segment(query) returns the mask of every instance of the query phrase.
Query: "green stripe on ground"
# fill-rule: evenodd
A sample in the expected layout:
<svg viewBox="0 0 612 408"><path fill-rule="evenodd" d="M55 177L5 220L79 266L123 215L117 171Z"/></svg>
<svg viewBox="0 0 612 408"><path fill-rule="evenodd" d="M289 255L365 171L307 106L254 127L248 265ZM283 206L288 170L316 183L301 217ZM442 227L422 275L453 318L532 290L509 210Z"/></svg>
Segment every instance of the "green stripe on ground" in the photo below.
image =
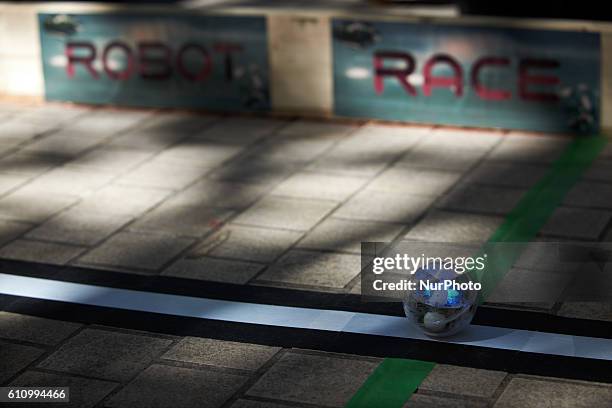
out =
<svg viewBox="0 0 612 408"><path fill-rule="evenodd" d="M522 243L512 251L505 251L504 256L498 258L493 274L488 272L476 277L482 284L479 301L482 302L492 291L516 261L525 247L536 235L545 224L554 211L562 202L565 196L601 151L608 141L605 137L590 137L577 139L570 143L561 156L552 165L548 173L532 188L526 193L518 204L506 217L502 225L489 237L488 243ZM346 406L348 408L370 407L391 408L401 408L433 368L435 363L414 360L386 358L363 384Z"/></svg>
<svg viewBox="0 0 612 408"><path fill-rule="evenodd" d="M524 249L542 228L570 190L592 163L607 143L607 139L603 137L579 138L570 143L561 156L552 165L548 173L533 187L525 194L515 208L506 216L504 221L488 240L489 243L521 243L514 246L511 251L506 247L502 254L496 254L495 259L496 265L492 268L487 268L485 272L476 275L476 279L482 284L482 289L479 294L479 302L482 303L492 292L503 277L516 261Z"/></svg>
<svg viewBox="0 0 612 408"><path fill-rule="evenodd" d="M385 408L401 407L434 367L436 363L416 360L390 358L386 358L374 371L348 403L346 408L368 408L372 407Z"/></svg>

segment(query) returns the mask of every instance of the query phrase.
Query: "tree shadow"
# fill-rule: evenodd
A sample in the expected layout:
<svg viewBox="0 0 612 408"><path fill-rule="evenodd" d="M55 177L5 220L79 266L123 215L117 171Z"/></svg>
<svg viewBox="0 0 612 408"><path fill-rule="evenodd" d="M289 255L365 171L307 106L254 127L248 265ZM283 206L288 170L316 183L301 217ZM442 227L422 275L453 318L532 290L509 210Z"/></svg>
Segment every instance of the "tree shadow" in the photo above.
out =
<svg viewBox="0 0 612 408"><path fill-rule="evenodd" d="M361 242L385 235L393 245L403 240L444 241L446 236L459 242L484 242L513 206L499 201L498 195L511 190L520 198L545 172L540 173L531 181L510 181L513 172L526 167L549 169L549 159L560 153L568 138L542 135L507 135L494 131L333 121L321 122L296 119L231 115L208 115L170 111L109 110L101 107L61 123L55 130L30 138L0 157L0 174L22 174L25 181L0 195L0 214L5 220L26 226L6 239L0 256L45 264L47 255L26 254L16 244L19 240L81 249L76 256L68 256L62 263L140 274L174 276L166 271L179 262L193 263L192 272L175 276L179 279L200 279L251 285L254 291L259 285L359 295L360 276L356 272L324 286L318 276L341 274L342 264L328 263L332 256L359 257L350 248ZM303 174L362 180L362 185L339 201L318 198L318 186L307 185L302 195L285 195L274 191L281 183ZM214 251L230 243L241 228L260 232L273 231L287 233L283 243L255 234L238 237L244 251L266 255L254 260L237 255L217 255ZM324 246L301 245L324 223L331 220L360 224L359 233L330 234ZM118 248L113 237L126 233L136 240L141 236L159 236L168 242L185 242L157 262L148 262L167 249L163 243L135 242L135 248ZM368 217L367 208L354 217L339 212L359 198L366 195L373 213L393 212L393 221ZM305 217L318 202L328 206L305 227L292 230L290 220ZM415 207L404 203L394 206L384 198L393 192L406 195L406 202L421 196L427 204ZM271 279L268 271L290 269L296 279ZM109 249L100 263L81 261L89 253ZM263 219L240 222L240 216L257 208ZM70 141L90 138L95 142L76 152ZM57 196L71 197L64 206L46 207ZM439 176L457 176L455 181L432 188ZM42 151L31 147L55 138L66 143L47 144ZM594 240L601 240L609 228L610 219L602 218L606 223ZM287 228L263 218L273 218L288 219ZM278 207L282 203L307 203L290 208ZM297 250L301 265L291 265ZM244 272L254 265L260 266L256 273ZM40 201L32 204L32 196L40 192ZM124 258L130 261L123 265L112 262ZM467 218L455 231L448 229ZM110 225L114 217L126 221ZM85 235L82 242L73 237ZM24 209L38 207L39 212ZM139 267L140 263L154 266Z"/></svg>

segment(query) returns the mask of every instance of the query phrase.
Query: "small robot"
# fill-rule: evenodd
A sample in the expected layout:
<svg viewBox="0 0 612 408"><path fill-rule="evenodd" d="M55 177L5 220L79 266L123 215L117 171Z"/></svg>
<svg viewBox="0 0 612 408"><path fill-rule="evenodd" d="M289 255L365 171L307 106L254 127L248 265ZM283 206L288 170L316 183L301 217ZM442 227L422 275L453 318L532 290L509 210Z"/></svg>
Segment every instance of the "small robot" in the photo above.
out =
<svg viewBox="0 0 612 408"><path fill-rule="evenodd" d="M579 133L585 134L592 133L597 127L597 109L595 103L597 97L586 84L581 83L574 87L565 87L559 91L559 96L569 117L568 124L569 128Z"/></svg>
<svg viewBox="0 0 612 408"><path fill-rule="evenodd" d="M333 34L335 39L355 49L364 49L369 47L380 41L380 35L374 26L368 23L360 22L346 22L334 27Z"/></svg>
<svg viewBox="0 0 612 408"><path fill-rule="evenodd" d="M409 291L403 302L404 311L407 318L428 336L437 337L447 337L458 333L466 328L474 317L477 307L478 290L466 290L444 289L432 290L424 288L427 283L435 283L450 280L460 282L467 282L471 280L469 273L459 274L452 270L443 269L437 270L420 269L414 274L412 279L416 282L416 290Z"/></svg>
<svg viewBox="0 0 612 408"><path fill-rule="evenodd" d="M62 14L58 14L49 17L44 20L43 24L43 28L47 33L63 37L67 37L72 36L77 33L81 29L80 25L77 20L73 17L68 15Z"/></svg>

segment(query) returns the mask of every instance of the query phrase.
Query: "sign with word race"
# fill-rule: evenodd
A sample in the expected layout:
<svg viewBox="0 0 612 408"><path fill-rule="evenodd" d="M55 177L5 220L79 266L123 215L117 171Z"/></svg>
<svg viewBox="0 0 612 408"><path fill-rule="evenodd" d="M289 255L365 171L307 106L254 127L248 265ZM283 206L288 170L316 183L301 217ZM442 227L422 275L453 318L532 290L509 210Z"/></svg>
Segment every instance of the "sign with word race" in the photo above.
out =
<svg viewBox="0 0 612 408"><path fill-rule="evenodd" d="M39 14L46 99L99 104L112 104L150 107L199 108L226 110L269 110L268 61L265 17L250 17L196 15L108 14Z"/></svg>
<svg viewBox="0 0 612 408"><path fill-rule="evenodd" d="M465 126L510 128L539 131L592 133L598 131L600 110L600 34L581 32L534 30L387 22L366 22L335 19L333 25L334 95L336 115L345 116Z"/></svg>

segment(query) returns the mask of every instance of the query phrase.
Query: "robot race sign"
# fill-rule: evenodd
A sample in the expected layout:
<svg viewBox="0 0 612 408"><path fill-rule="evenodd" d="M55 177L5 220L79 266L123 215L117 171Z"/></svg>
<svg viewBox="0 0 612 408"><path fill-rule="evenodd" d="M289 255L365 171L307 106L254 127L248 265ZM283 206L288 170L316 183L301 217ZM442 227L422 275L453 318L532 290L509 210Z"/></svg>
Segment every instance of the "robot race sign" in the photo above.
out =
<svg viewBox="0 0 612 408"><path fill-rule="evenodd" d="M589 133L598 131L600 88L600 38L598 34L577 32L431 25L423 24L333 20L334 89L335 114L345 116L467 126L494 127L556 132Z"/></svg>
<svg viewBox="0 0 612 408"><path fill-rule="evenodd" d="M39 14L46 99L100 104L112 104L157 107L201 108L236 111L270 110L268 83L268 62L265 18L191 15L150 15L112 14L65 15Z"/></svg>

